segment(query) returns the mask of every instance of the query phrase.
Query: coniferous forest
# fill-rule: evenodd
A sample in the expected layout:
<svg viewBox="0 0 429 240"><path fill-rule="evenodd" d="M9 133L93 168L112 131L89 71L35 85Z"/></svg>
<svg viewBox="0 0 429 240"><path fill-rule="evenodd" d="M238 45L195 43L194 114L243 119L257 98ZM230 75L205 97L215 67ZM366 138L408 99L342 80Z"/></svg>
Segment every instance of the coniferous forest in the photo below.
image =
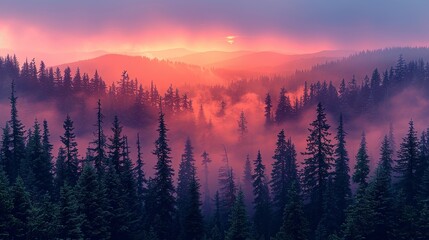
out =
<svg viewBox="0 0 429 240"><path fill-rule="evenodd" d="M343 79L336 88L332 82L304 83L302 95L291 99L284 87L279 89L278 101L268 93L261 94L264 112L259 113L264 120L261 127L276 133L269 137L276 141L272 152L263 154L258 148L250 150L244 160L243 175L235 168L224 145L221 167L213 170L212 157L208 151L195 152L201 139L195 135L182 136L182 149L172 149L171 132L179 119L200 131L210 132L214 125L204 119L203 103L195 115L191 97L170 86L165 94L161 96L153 82L147 90L129 78L125 70L119 82L108 87L97 72L92 77L77 70L73 78L69 67L62 72L28 60L20 66L16 57L0 58L0 80L3 92L8 88L9 114L2 107L2 114L9 119L3 123L0 152L0 239L7 239L213 239L226 239L230 240L261 239L429 239L429 130L418 131L410 115L406 134L395 140L392 131L381 138L377 156L370 156L366 136L369 132L362 132L356 155L349 154L347 123L355 118L363 117L376 121L385 102L405 87L413 86L427 91L429 84L429 65L421 60L406 62L400 55L396 65L381 73L377 68L359 84L354 77L348 83ZM65 115L61 126L51 126L47 120L36 119L31 127L23 125L19 99L23 96L41 101L53 100L65 108L58 110ZM85 127L95 134L86 149L78 146L75 121L67 112L76 110L83 114L90 113L95 121L87 122ZM282 126L294 121L303 121L302 115L310 111L311 118L307 123L305 148L300 149ZM151 130L157 135L149 151L141 147L148 139L136 132L137 142L130 142L123 125L141 126L153 121L157 127ZM250 131L248 123L252 121L242 109L237 120L237 143L246 145ZM210 90L231 92L239 84L245 86L251 82L243 80L225 87L215 86ZM228 105L221 100L216 117L223 118ZM144 158L151 154L156 160L153 169L148 169ZM61 128L63 134L58 138L51 136L51 127ZM210 184L209 172L218 172L216 184ZM85 109L85 100L97 102L95 109ZM181 151L180 159L173 159L172 151ZM109 120L105 115L115 115ZM333 116L334 121L329 120L328 115ZM179 163L175 169L173 162Z"/></svg>

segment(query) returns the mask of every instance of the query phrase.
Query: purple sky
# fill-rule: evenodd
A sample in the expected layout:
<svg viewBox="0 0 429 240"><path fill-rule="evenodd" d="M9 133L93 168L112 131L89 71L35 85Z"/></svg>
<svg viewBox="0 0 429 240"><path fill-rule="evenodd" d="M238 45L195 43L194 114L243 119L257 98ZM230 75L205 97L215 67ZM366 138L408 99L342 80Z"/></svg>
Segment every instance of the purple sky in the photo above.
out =
<svg viewBox="0 0 429 240"><path fill-rule="evenodd" d="M52 0L25 1L21 0L1 0L0 5L0 48L10 48L18 50L61 51L90 51L97 50L120 51L137 51L181 47L193 49L229 49L233 50L254 48L290 52L316 51L326 49L353 49L357 50L397 46L426 46L429 39L429 1L378 0L372 1L346 1L342 0L316 1L255 0L247 1L238 0L232 1L220 0L212 1L202 0L168 1L124 0L108 0L100 1L76 0L70 1ZM236 36L233 49L225 40L227 35Z"/></svg>

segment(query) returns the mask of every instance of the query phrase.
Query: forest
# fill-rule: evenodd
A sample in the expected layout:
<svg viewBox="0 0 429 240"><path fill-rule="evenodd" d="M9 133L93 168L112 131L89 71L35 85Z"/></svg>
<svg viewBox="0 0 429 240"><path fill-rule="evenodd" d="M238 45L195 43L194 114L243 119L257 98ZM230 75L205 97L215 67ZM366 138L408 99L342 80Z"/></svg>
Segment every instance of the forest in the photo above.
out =
<svg viewBox="0 0 429 240"><path fill-rule="evenodd" d="M429 64L420 59L406 62L400 54L395 66L384 70L375 69L359 83L354 77L350 81L342 80L338 86L328 81L303 83L303 93L293 95L281 86L275 93L259 86L259 95L264 111L258 113L265 119L260 125L275 143L273 152L259 151L258 147L249 150L241 175L232 159L234 147L249 145L249 138L256 137L249 125L252 120L243 109L234 123L237 137L235 144L222 149L222 160L218 168L213 170L214 154L201 148L201 134L207 134L204 147L217 140L222 133L212 133L218 120L229 114L228 108L240 99L253 84L252 80L236 81L226 86L206 86L201 88L210 93L211 99L199 100L197 107L190 93L169 86L165 94L159 93L155 83L145 88L124 71L119 81L108 86L96 72L92 77L77 70L73 76L70 69L60 70L46 67L42 61L38 67L34 60L20 64L14 55L0 58L0 99L9 99L8 109L10 113L2 126L0 153L0 239L7 239L212 239L226 239L230 240L261 239L429 239L429 130L418 132L411 115L406 134L399 140L395 140L392 131L383 136L377 156L370 157L366 136L370 132L362 132L356 155L349 154L348 124L354 119L363 117L372 121L386 120L390 116L381 116L380 111L391 106L389 100L410 86L427 95L429 83ZM37 102L53 101L56 105L58 112L65 116L62 126L53 126L46 120L36 120L29 129L23 123L21 115L19 100L24 97ZM283 129L290 122L306 120L305 142L299 143ZM78 147L76 126L93 133L87 148ZM155 134L155 141L147 143L149 138L134 131L124 131L129 126L135 128L147 128ZM204 116L204 105L211 100L217 107L212 121ZM51 138L51 128L60 128L62 132L58 142ZM194 133L172 136L184 125ZM153 169L149 169L145 157L151 155L156 159ZM209 172L217 172L216 185L209 178ZM80 114L77 119L67 113L76 111ZM174 158L172 151L180 151L179 158ZM181 149L173 149L177 143L179 137ZM89 101L96 105L95 109L87 106ZM6 108L2 108L2 116L7 116ZM130 141L132 135L137 135L136 141ZM312 119L306 119L309 111ZM333 116L333 123L328 116Z"/></svg>

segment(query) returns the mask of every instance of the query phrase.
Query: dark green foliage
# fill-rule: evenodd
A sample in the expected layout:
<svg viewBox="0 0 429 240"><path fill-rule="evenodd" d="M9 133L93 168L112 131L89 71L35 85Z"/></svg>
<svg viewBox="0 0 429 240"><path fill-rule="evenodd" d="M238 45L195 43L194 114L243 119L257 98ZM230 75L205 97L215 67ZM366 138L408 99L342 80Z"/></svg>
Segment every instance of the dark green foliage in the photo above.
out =
<svg viewBox="0 0 429 240"><path fill-rule="evenodd" d="M78 239L82 237L82 233L81 229L83 217L79 212L79 205L76 196L75 192L71 186L70 187L66 181L60 191L59 217L58 221L59 225L58 236L63 239Z"/></svg>
<svg viewBox="0 0 429 240"><path fill-rule="evenodd" d="M204 234L204 230L203 217L201 211L200 191L199 193L200 186L197 180L195 174L190 183L189 188L189 201L184 212L183 225L183 235L184 239L194 240L203 239Z"/></svg>
<svg viewBox="0 0 429 240"><path fill-rule="evenodd" d="M109 138L110 143L108 147L109 149L109 159L111 163L118 174L120 170L120 162L122 149L124 145L124 140L122 136L122 127L117 116L115 116L112 128L111 128L113 136Z"/></svg>
<svg viewBox="0 0 429 240"><path fill-rule="evenodd" d="M97 103L97 121L96 125L97 129L94 135L95 135L96 139L91 143L95 145L94 148L89 149L94 153L94 155L92 159L94 163L96 169L98 173L103 173L107 164L106 149L106 136L104 135L103 128L103 120L104 116L101 111L101 100L99 99Z"/></svg>
<svg viewBox="0 0 429 240"><path fill-rule="evenodd" d="M362 190L366 188L368 184L367 181L368 175L370 170L369 167L369 157L367 153L366 139L364 133L362 133L362 137L360 145L358 152L356 156L356 160L355 171L352 178L354 182L358 184L359 188L359 190Z"/></svg>
<svg viewBox="0 0 429 240"><path fill-rule="evenodd" d="M278 124L287 120L292 111L292 108L289 97L287 96L286 95L286 90L285 88L281 88L279 100L277 108L275 114L275 119Z"/></svg>
<svg viewBox="0 0 429 240"><path fill-rule="evenodd" d="M11 182L14 182L18 175L20 171L20 167L21 161L23 161L25 157L25 140L24 133L25 135L24 126L21 122L18 117L17 102L17 98L15 95L15 84L12 80L10 102L11 106L11 118L9 122L9 125L11 129L10 141L11 153L10 158L3 159L5 166L5 170L8 177Z"/></svg>
<svg viewBox="0 0 429 240"><path fill-rule="evenodd" d="M0 239L8 239L10 234L11 227L13 224L13 218L12 211L14 206L12 193L9 187L9 182L7 178L7 177L2 169L0 169Z"/></svg>
<svg viewBox="0 0 429 240"><path fill-rule="evenodd" d="M40 201L32 206L29 223L29 235L31 239L55 239L57 235L58 229L58 206L50 201L49 195L44 195Z"/></svg>
<svg viewBox="0 0 429 240"><path fill-rule="evenodd" d="M27 162L29 163L30 171L32 175L32 184L31 182L32 189L37 196L42 196L47 193L49 193L52 189L53 178L52 173L52 166L49 149L49 143L50 142L46 143L46 139L42 139L39 123L36 120L33 130L32 138L28 140L29 142L27 149ZM44 130L45 134L47 130Z"/></svg>
<svg viewBox="0 0 429 240"><path fill-rule="evenodd" d="M239 191L239 192L233 207L229 218L230 227L226 233L226 235L225 239L228 240L246 240L251 238L250 231L250 225L248 221L244 203L244 196L242 191Z"/></svg>
<svg viewBox="0 0 429 240"><path fill-rule="evenodd" d="M247 155L246 160L244 166L243 176L241 186L244 196L244 202L246 207L246 211L250 214L248 215L253 215L253 209L252 205L253 197L252 191L253 191L252 181L253 183L252 176L252 170L249 155Z"/></svg>
<svg viewBox="0 0 429 240"><path fill-rule="evenodd" d="M66 166L65 168L66 154L64 148L60 147L58 153L55 165L55 177L54 182L57 195L59 196L60 190L60 188L64 185L65 179L65 174Z"/></svg>
<svg viewBox="0 0 429 240"><path fill-rule="evenodd" d="M262 162L262 159L260 151L258 151L257 157L254 163L254 173L252 177L253 181L253 186L254 202L253 200L254 208L253 223L256 234L256 239L263 239L268 240L270 236L271 216L271 208L270 195L268 187L268 181L267 177L265 173L265 166Z"/></svg>
<svg viewBox="0 0 429 240"><path fill-rule="evenodd" d="M81 229L85 238L94 239L106 239L109 237L107 217L108 219L108 213L106 210L107 197L104 185L99 182L98 177L93 167L86 164L76 186L76 194L79 208L79 212L82 216L82 222Z"/></svg>
<svg viewBox="0 0 429 240"><path fill-rule="evenodd" d="M420 167L422 167L419 161L419 154L417 134L414 128L414 124L412 120L409 123L409 129L407 134L400 145L400 149L398 152L398 158L396 161L396 165L394 169L398 174L400 179L399 183L400 187L405 195L406 201L411 204L415 202L416 195L418 186L418 179L416 175L417 170Z"/></svg>
<svg viewBox="0 0 429 240"><path fill-rule="evenodd" d="M137 158L136 165L134 169L134 171L136 182L137 194L141 202L143 202L145 193L146 193L147 189L147 180L145 174L144 167L144 163L142 157L140 141L140 137L138 133L137 135Z"/></svg>
<svg viewBox="0 0 429 240"><path fill-rule="evenodd" d="M224 149L225 151L224 157L223 162L224 160L224 165L219 168L219 175L218 179L220 199L220 221L223 229L227 229L229 225L228 218L236 199L236 189L237 191L236 185L234 179L233 169L229 165L229 161L226 149Z"/></svg>
<svg viewBox="0 0 429 240"><path fill-rule="evenodd" d="M387 181L390 185L391 181L391 177L393 165L393 156L392 158L393 152L391 148L391 145L387 136L385 136L382 142L381 148L380 151L380 157L379 168L382 168L387 178Z"/></svg>
<svg viewBox="0 0 429 240"><path fill-rule="evenodd" d="M64 170L63 174L64 181L66 181L73 186L75 185L79 177L79 171L78 152L76 138L74 132L73 122L68 114L64 122L63 127L65 131L63 136L61 136L61 141L63 144L63 148L65 152L64 165L63 170Z"/></svg>
<svg viewBox="0 0 429 240"><path fill-rule="evenodd" d="M319 103L316 110L317 114L316 119L310 125L310 134L307 138L307 143L306 152L302 154L308 157L304 160L303 183L303 188L305 192L310 199L311 210L314 217L311 218L314 225L315 225L323 214L323 198L326 187L330 169L333 163L333 146L329 137L332 134L328 131L330 127L327 123L326 115L321 103Z"/></svg>
<svg viewBox="0 0 429 240"><path fill-rule="evenodd" d="M159 121L159 126L157 130L159 134L158 138L155 143L155 149L153 153L157 158L157 162L155 166L155 176L153 180L154 202L155 204L153 209L157 211L154 215L153 222L154 230L160 239L172 239L173 220L175 213L175 202L173 180L174 171L171 165L171 158L170 154L171 150L168 144L167 133L168 129L166 127L164 120L164 114L160 112Z"/></svg>
<svg viewBox="0 0 429 240"><path fill-rule="evenodd" d="M344 211L350 203L352 196L350 187L349 164L349 160L348 153L346 147L346 143L345 138L347 134L344 129L343 122L343 118L341 114L340 116L339 125L337 129L337 134L335 138L337 141L335 151L335 170L333 174L333 179L334 201L337 207L338 211L336 214L340 223L344 221L345 217Z"/></svg>
<svg viewBox="0 0 429 240"><path fill-rule="evenodd" d="M15 184L12 189L11 193L13 200L13 208L12 212L13 216L13 221L11 225L11 234L12 239L27 239L29 235L29 223L31 211L31 206L29 193L26 191L23 180L19 176L16 180Z"/></svg>
<svg viewBox="0 0 429 240"><path fill-rule="evenodd" d="M331 177L328 178L327 186L326 190L324 194L323 205L323 214L319 223L316 230L316 239L321 240L328 239L329 236L336 233L338 231L343 220L339 218L341 217L338 203L336 197L335 186Z"/></svg>
<svg viewBox="0 0 429 240"><path fill-rule="evenodd" d="M8 123L6 123L6 125L3 129L1 150L0 155L0 161L2 170L4 170L6 175L9 171L13 171L9 168L11 168L10 162L12 158L13 152L11 146L12 146L11 135L11 130Z"/></svg>
<svg viewBox="0 0 429 240"><path fill-rule="evenodd" d="M295 147L292 143L290 139L286 141L284 131L282 129L278 135L275 152L273 158L275 160L273 164L273 169L271 173L271 183L270 181L272 196L273 194L274 218L274 228L276 232L280 226L284 208L287 203L287 194L291 184L298 181L296 159L296 154Z"/></svg>
<svg viewBox="0 0 429 240"><path fill-rule="evenodd" d="M309 239L308 224L306 218L305 220L303 203L299 194L297 183L295 181L292 185L288 192L288 204L285 206L283 218L283 223L280 230L277 234L275 238L277 240L305 240Z"/></svg>

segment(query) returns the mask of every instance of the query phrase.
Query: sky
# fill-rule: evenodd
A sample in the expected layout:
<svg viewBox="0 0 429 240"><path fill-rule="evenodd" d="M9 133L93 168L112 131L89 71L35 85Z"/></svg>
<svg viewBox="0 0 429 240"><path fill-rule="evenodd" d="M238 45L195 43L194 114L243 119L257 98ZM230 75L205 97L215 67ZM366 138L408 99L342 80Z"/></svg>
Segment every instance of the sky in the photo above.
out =
<svg viewBox="0 0 429 240"><path fill-rule="evenodd" d="M429 41L429 13L429 1L422 0L408 1L398 0L348 1L340 0L318 1L303 0L299 1L279 0L187 0L183 1L163 0L154 1L140 0L107 0L99 1L77 0L70 1L58 0L0 0L0 48L28 52L36 51L48 53L105 51L112 52L140 52L176 48L184 48L195 51L217 50L230 51L244 50L275 51L286 53L305 53L336 49L347 50L359 50L400 46L427 46Z"/></svg>

